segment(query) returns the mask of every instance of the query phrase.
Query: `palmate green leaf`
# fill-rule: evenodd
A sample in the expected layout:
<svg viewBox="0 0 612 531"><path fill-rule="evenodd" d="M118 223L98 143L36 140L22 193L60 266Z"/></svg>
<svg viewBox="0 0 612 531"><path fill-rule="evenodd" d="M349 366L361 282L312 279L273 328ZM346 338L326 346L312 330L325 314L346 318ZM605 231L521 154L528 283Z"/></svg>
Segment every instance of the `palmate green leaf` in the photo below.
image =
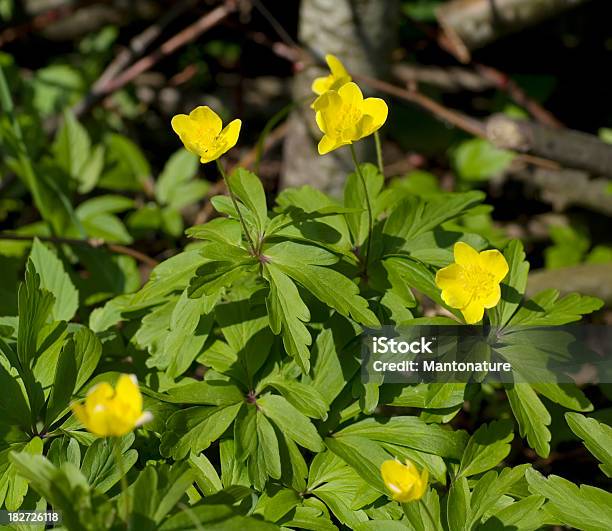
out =
<svg viewBox="0 0 612 531"><path fill-rule="evenodd" d="M150 166L139 147L126 137L115 133L111 133L105 136L104 141L107 151L108 161L108 169L103 174L99 183L101 187L113 190L140 190L144 188L144 184L151 174L151 170Z"/></svg>
<svg viewBox="0 0 612 531"><path fill-rule="evenodd" d="M15 511L20 508L29 488L29 483L23 476L19 474L19 468L15 466L12 457L9 462L5 462L4 471L1 463L7 455L0 457L0 489L0 506L4 506L9 511ZM3 451L3 453L14 455L19 447L19 454L26 454L34 456L38 456L42 455L43 447L43 441L38 437L34 437L26 444L20 445L16 445L9 449Z"/></svg>
<svg viewBox="0 0 612 531"><path fill-rule="evenodd" d="M547 511L566 525L586 531L602 531L612 528L612 494L603 490L587 485L578 486L558 476L550 475L547 479L535 470L528 470L526 476L531 492L545 497L548 501L546 507Z"/></svg>
<svg viewBox="0 0 612 531"><path fill-rule="evenodd" d="M133 240L122 221L115 214L134 208L134 201L127 197L115 195L105 195L90 199L80 204L76 210L76 214L82 225L90 237L100 238L105 241L130 244Z"/></svg>
<svg viewBox="0 0 612 531"><path fill-rule="evenodd" d="M16 360L16 355L10 346L0 339L0 389L2 389L2 393L0 393L0 422L8 422L11 424L28 428L31 426L31 413L25 388L15 376L16 369L10 369L9 360Z"/></svg>
<svg viewBox="0 0 612 531"><path fill-rule="evenodd" d="M268 221L265 193L260 180L256 175L243 168L237 168L228 178L229 185L234 193L238 198L252 213L256 221L259 234L263 234L266 228Z"/></svg>
<svg viewBox="0 0 612 531"><path fill-rule="evenodd" d="M525 259L525 254L521 240L511 240L504 250L503 253L509 267L509 272L501 284L501 297L500 301L495 308L487 312L493 325L499 328L503 328L509 321L518 307L522 299L526 287L529 269L529 264Z"/></svg>
<svg viewBox="0 0 612 531"><path fill-rule="evenodd" d="M252 531L272 531L279 530L279 526L256 517L244 515L240 506L235 506L230 502L224 504L205 501L204 503L193 507L189 507L187 511L182 511L172 516L159 527L159 531L191 531L199 528L211 531L247 530Z"/></svg>
<svg viewBox="0 0 612 531"><path fill-rule="evenodd" d="M168 204L172 202L179 186L193 178L196 174L199 166L199 161L197 156L184 149L180 149L172 154L166 163L155 185L155 196L159 203L164 204Z"/></svg>
<svg viewBox="0 0 612 531"><path fill-rule="evenodd" d="M69 276L66 272L61 261L42 243L36 238L33 243L30 256L30 260L39 276L40 276L40 286L44 289L52 293L55 298L52 315L55 320L64 320L69 321L74 315L78 307L78 293Z"/></svg>
<svg viewBox="0 0 612 531"><path fill-rule="evenodd" d="M190 280L188 295L192 298L202 297L202 295L211 296L216 295L221 291L232 286L235 282L244 277L248 276L256 271L256 266L251 259L246 258L241 261L214 261L208 262L198 268L194 277Z"/></svg>
<svg viewBox="0 0 612 531"><path fill-rule="evenodd" d="M453 459L461 459L467 440L467 434L463 431L455 431L447 430L436 424L428 424L416 417L408 416L398 416L387 418L380 417L374 418L368 418L350 425L335 434L334 438L342 438L346 436L356 436L368 438L376 441L402 445L420 451Z"/></svg>
<svg viewBox="0 0 612 531"><path fill-rule="evenodd" d="M163 456L172 457L177 460L185 457L189 452L198 453L207 448L211 443L219 438L233 422L244 403L240 402L232 405L214 407L198 406L177 411L168 419L166 432L162 434L160 450Z"/></svg>
<svg viewBox="0 0 612 531"><path fill-rule="evenodd" d="M547 457L550 451L550 444L551 435L548 427L551 422L551 417L548 411L530 385L526 383L516 383L512 385L505 385L506 392L511 407L519 426L521 437L527 437L528 444L542 457Z"/></svg>
<svg viewBox="0 0 612 531"><path fill-rule="evenodd" d="M302 413L311 418L319 418L323 420L327 418L328 405L320 392L315 389L312 385L306 384L296 381L285 380L280 378L272 378L266 380L266 386L272 387L281 393L285 399Z"/></svg>
<svg viewBox="0 0 612 531"><path fill-rule="evenodd" d="M285 488L277 485L269 485L259 499L253 513L261 515L267 520L273 522L277 521L300 504L302 500L298 493L292 489Z"/></svg>
<svg viewBox="0 0 612 531"><path fill-rule="evenodd" d="M510 528L535 530L543 527L547 524L553 523L551 518L546 512L539 510L543 505L545 500L542 496L532 495L510 504L502 509L494 512L494 515L486 520L478 529L482 531L497 531Z"/></svg>
<svg viewBox="0 0 612 531"><path fill-rule="evenodd" d="M566 408L578 411L593 411L593 405L580 388L578 388L575 384L565 383L558 384L550 382L538 382L531 383L531 387L538 393L544 396L550 400Z"/></svg>
<svg viewBox="0 0 612 531"><path fill-rule="evenodd" d="M583 440L586 447L600 462L600 468L608 477L612 477L612 428L606 424L599 422L595 419L586 417L577 413L566 413L565 416L567 422L572 431Z"/></svg>
<svg viewBox="0 0 612 531"><path fill-rule="evenodd" d="M479 203L484 199L484 194L478 190L464 193L446 194L426 201L409 195L399 203L387 219L383 232L387 241L387 248L392 249L402 245L403 241L407 241L433 229L443 223L459 216Z"/></svg>
<svg viewBox="0 0 612 531"><path fill-rule="evenodd" d="M76 466L68 462L59 467L54 466L48 459L38 455L33 456L23 452L11 454L11 460L20 475L27 479L31 487L46 499L55 510L62 510L63 526L70 530L98 531L100 529L112 528L115 517L115 511L105 496L89 486L86 479Z"/></svg>
<svg viewBox="0 0 612 531"><path fill-rule="evenodd" d="M184 379L181 384L168 390L165 394L161 393L157 393L147 388L142 389L143 393L162 401L178 404L195 404L204 405L225 406L235 404L243 400L244 396L240 389L235 385L229 382L219 381L194 381L188 384Z"/></svg>
<svg viewBox="0 0 612 531"><path fill-rule="evenodd" d="M278 429L297 444L314 452L319 452L324 450L323 442L316 429L309 419L295 408L284 398L280 396L267 394L257 399L257 403L259 410L275 424Z"/></svg>
<svg viewBox="0 0 612 531"><path fill-rule="evenodd" d="M264 414L256 413L256 426L258 443L257 448L261 453L267 474L274 479L279 479L281 476L281 462L278 441L273 427Z"/></svg>
<svg viewBox="0 0 612 531"><path fill-rule="evenodd" d="M342 315L352 318L359 323L371 327L378 327L380 324L374 313L369 309L367 301L360 296L358 286L345 276L331 269L320 266L333 264L338 260L334 255L322 249L290 242L285 242L265 249L265 254L273 264L293 279L298 282L320 300L336 310Z"/></svg>
<svg viewBox="0 0 612 531"><path fill-rule="evenodd" d="M340 437L335 436L325 439L325 443L329 450L338 456L351 466L366 483L380 493L387 493L380 474L380 467L384 461L392 457L375 441L365 437L356 435L347 435Z"/></svg>
<svg viewBox="0 0 612 531"><path fill-rule="evenodd" d="M219 477L214 467L208 458L202 453L197 455L195 454L190 455L187 461L193 470L195 475L195 480L199 488L205 496L210 496L221 490L223 486Z"/></svg>
<svg viewBox="0 0 612 531"><path fill-rule="evenodd" d="M82 171L90 156L91 142L88 134L84 127L81 125L70 110L65 110L63 114L63 122L56 136L52 149L55 159L62 169L64 169L68 175L74 179L79 180Z"/></svg>
<svg viewBox="0 0 612 531"><path fill-rule="evenodd" d="M52 424L69 405L76 384L78 371L77 362L75 352L75 345L74 340L70 339L64 343L58 359L53 386L49 399L46 414L47 425Z"/></svg>
<svg viewBox="0 0 612 531"><path fill-rule="evenodd" d="M549 289L541 292L525 302L521 306L509 322L507 326L557 326L580 320L582 316L593 312L603 307L603 301L595 297L583 296L577 293L572 293L560 298L557 290Z"/></svg>
<svg viewBox="0 0 612 531"><path fill-rule="evenodd" d="M470 514L471 498L471 493L469 488L468 481L465 476L459 476L452 482L447 499L447 517L448 527L454 531L461 531L465 529Z"/></svg>
<svg viewBox="0 0 612 531"><path fill-rule="evenodd" d="M241 241L241 229L239 221L227 218L216 218L206 223L190 227L185 232L188 237L224 243L234 246L239 246Z"/></svg>
<svg viewBox="0 0 612 531"><path fill-rule="evenodd" d="M355 172L348 174L344 189L344 206L356 210L356 212L351 212L346 214L346 221L352 236L352 241L354 246L361 246L366 240L368 233L368 216L363 185L357 174ZM367 163L360 165L360 169L368 189L368 195L373 206L374 202L380 193L384 183L384 176L380 173L375 165Z"/></svg>
<svg viewBox="0 0 612 531"><path fill-rule="evenodd" d="M514 437L512 421L500 420L480 426L470 438L467 444L461 460L458 476L470 476L479 474L494 467L507 457L511 449L510 444Z"/></svg>
<svg viewBox="0 0 612 531"><path fill-rule="evenodd" d="M310 368L310 353L307 347L313 342L310 334L304 323L310 321L310 311L302 300L296 287L292 280L273 264L266 264L265 269L269 284L269 293L266 300L270 328L276 336L282 333L283 344L289 355L294 358L304 373L308 373Z"/></svg>
<svg viewBox="0 0 612 531"><path fill-rule="evenodd" d="M26 265L25 282L21 284L18 292L19 320L17 343L17 355L22 367L29 367L37 354L37 339L40 331L51 316L54 307L55 297L51 292L41 287L40 275L36 271L34 263L29 259Z"/></svg>
<svg viewBox="0 0 612 531"><path fill-rule="evenodd" d="M130 449L134 441L134 434L131 433L119 439L103 438L98 439L87 449L81 465L81 471L87 480L88 484L94 487L100 492L106 492L118 482L123 475L127 474L138 459L138 454L136 450ZM121 457L121 463L117 463L115 456L117 451L111 446L115 444L119 445Z"/></svg>
<svg viewBox="0 0 612 531"><path fill-rule="evenodd" d="M478 522L486 512L490 510L499 499L505 494L519 481L523 478L530 465L525 464L512 468L504 468L499 474L492 469L479 479L473 490L470 502L470 517L466 528L470 528Z"/></svg>

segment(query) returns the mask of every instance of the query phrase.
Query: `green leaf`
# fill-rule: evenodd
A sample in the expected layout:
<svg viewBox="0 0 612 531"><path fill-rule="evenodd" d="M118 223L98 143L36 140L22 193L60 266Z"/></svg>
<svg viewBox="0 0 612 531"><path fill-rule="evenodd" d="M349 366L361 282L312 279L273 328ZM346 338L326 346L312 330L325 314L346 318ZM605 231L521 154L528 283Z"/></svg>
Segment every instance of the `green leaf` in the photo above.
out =
<svg viewBox="0 0 612 531"><path fill-rule="evenodd" d="M254 215L257 223L259 234L263 234L266 228L268 221L265 193L261 182L257 176L249 171L239 167L227 178L231 189L238 198Z"/></svg>
<svg viewBox="0 0 612 531"><path fill-rule="evenodd" d="M603 307L603 301L595 297L583 296L577 293L571 293L560 299L558 290L548 289L539 293L524 303L512 318L509 324L511 326L527 325L532 326L557 326L580 320L582 316L593 312Z"/></svg>
<svg viewBox="0 0 612 531"><path fill-rule="evenodd" d="M346 213L346 222L351 232L353 244L360 247L366 240L368 233L368 215L363 185L358 175L354 172L347 176L344 192L344 206L356 210L356 212ZM376 197L379 195L384 183L384 177L373 164L367 163L360 165L361 172L368 188L368 195L373 206Z"/></svg>
<svg viewBox="0 0 612 531"><path fill-rule="evenodd" d="M4 505L8 511L17 511L21 506L29 488L29 482L19 472L19 467L14 464L14 455L25 456L25 455L38 456L42 455L43 447L43 441L38 437L34 437L25 445L19 454L11 451L11 461L8 465L8 469L3 473L3 477L0 480L0 495L3 491L6 493L4 499ZM6 482L6 491L2 487L2 482ZM0 498L0 505L2 500Z"/></svg>
<svg viewBox="0 0 612 531"><path fill-rule="evenodd" d="M162 435L160 450L163 456L172 457L177 460L184 458L189 452L198 453L209 447L211 443L219 438L233 422L244 403L240 402L232 405L215 407L197 406L181 410L171 415L167 422L167 429Z"/></svg>
<svg viewBox="0 0 612 531"><path fill-rule="evenodd" d="M586 447L601 463L600 468L608 477L612 477L612 428L606 424L599 422L595 419L586 417L577 413L566 413L565 416L567 422L572 431L583 440Z"/></svg>
<svg viewBox="0 0 612 531"><path fill-rule="evenodd" d="M455 459L461 459L468 435L463 431L454 431L448 430L436 424L428 424L416 417L408 416L398 416L387 418L368 418L350 425L336 433L334 437L339 439L348 436L359 436L382 442L397 444L432 454Z"/></svg>
<svg viewBox="0 0 612 531"><path fill-rule="evenodd" d="M347 435L342 437L330 437L325 440L326 446L335 454L341 458L354 469L367 484L381 493L387 492L381 477L380 471L380 467L384 461L391 458L389 454L376 442L367 438L360 436Z"/></svg>
<svg viewBox="0 0 612 531"><path fill-rule="evenodd" d="M119 439L102 438L98 439L87 449L81 467L81 471L86 478L88 483L97 489L101 492L106 492L118 482L132 467L136 462L138 458L138 454L136 450L130 448L134 440L134 435L131 433ZM121 463L118 463L115 458L116 452L112 445L117 445L120 449L121 459Z"/></svg>
<svg viewBox="0 0 612 531"><path fill-rule="evenodd" d="M447 500L447 518L449 529L456 531L460 531L464 529L470 517L471 495L469 488L468 481L465 476L459 476L452 483Z"/></svg>
<svg viewBox="0 0 612 531"><path fill-rule="evenodd" d="M267 420L264 414L257 413L256 418L257 439L258 449L262 452L266 470L270 477L277 479L281 478L281 462L278 441L272 424Z"/></svg>
<svg viewBox="0 0 612 531"><path fill-rule="evenodd" d="M499 474L495 471L491 470L479 479L474 487L471 498L471 518L467 527L468 529L478 522L483 515L493 507L496 502L505 494L509 492L513 485L523 478L530 465L521 465L516 467L503 469Z"/></svg>
<svg viewBox="0 0 612 531"><path fill-rule="evenodd" d="M509 273L500 285L501 289L501 297L500 301L494 310L488 311L492 319L492 324L502 329L510 320L520 303L522 299L526 287L529 269L529 264L525 259L525 255L522 244L520 240L512 240L508 244L503 253L509 267Z"/></svg>
<svg viewBox="0 0 612 531"><path fill-rule="evenodd" d="M164 204L169 204L173 202L179 185L188 181L194 177L198 171L199 163L198 157L184 149L179 149L167 161L155 185L155 194L159 203Z"/></svg>
<svg viewBox="0 0 612 531"><path fill-rule="evenodd" d="M498 531L501 529L539 529L545 526L551 519L546 512L540 510L545 500L542 496L532 495L515 502L499 510L494 511L494 515L486 520L484 524L479 527L479 531Z"/></svg>
<svg viewBox="0 0 612 531"><path fill-rule="evenodd" d="M507 457L511 449L510 444L514 437L512 421L500 420L480 426L470 438L461 459L458 475L466 477L479 474L488 470L494 467Z"/></svg>
<svg viewBox="0 0 612 531"><path fill-rule="evenodd" d="M102 353L102 346L96 335L88 328L81 327L74 333L73 339L74 343L74 349L77 371L77 376L74 390L77 391L84 385L96 369Z"/></svg>
<svg viewBox="0 0 612 531"><path fill-rule="evenodd" d="M34 239L30 256L30 260L39 276L40 276L40 286L54 295L55 301L53 307L53 318L56 320L64 320L69 321L75 314L78 307L78 293L69 276L64 269L62 262L58 259L56 255L37 239Z"/></svg>
<svg viewBox="0 0 612 531"><path fill-rule="evenodd" d="M290 381L277 378L266 380L266 385L274 388L282 394L285 399L302 413L311 418L319 418L325 420L327 417L327 412L329 408L323 396L311 384L304 384L297 381Z"/></svg>
<svg viewBox="0 0 612 531"><path fill-rule="evenodd" d="M75 346L74 341L68 340L64 344L58 359L55 374L54 381L47 408L46 417L47 425L51 424L58 419L58 417L68 406L72 397L77 378L77 371L78 371L75 353Z"/></svg>
<svg viewBox="0 0 612 531"><path fill-rule="evenodd" d="M514 415L519 425L521 437L527 437L528 444L542 457L548 457L550 450L550 444L551 435L548 427L551 422L551 417L548 411L530 385L525 383L516 383L514 384L505 386L507 395Z"/></svg>
<svg viewBox="0 0 612 531"><path fill-rule="evenodd" d="M284 346L290 356L294 357L304 373L308 373L310 368L310 354L308 347L312 342L310 334L304 323L310 321L310 311L302 300L296 287L291 278L273 264L266 264L265 268L270 288L266 303L269 319L270 328L275 335L282 334Z"/></svg>
<svg viewBox="0 0 612 531"><path fill-rule="evenodd" d="M207 457L202 453L198 455L193 454L189 456L188 461L189 464L195 472L195 480L198 486L205 496L210 496L220 491L223 487L220 479L214 467Z"/></svg>
<svg viewBox="0 0 612 531"><path fill-rule="evenodd" d="M151 169L146 159L137 145L126 137L115 133L111 133L105 136L104 142L107 148L109 170L105 171L99 183L101 187L108 188L114 190L142 190L145 183L151 174Z"/></svg>
<svg viewBox="0 0 612 531"><path fill-rule="evenodd" d="M474 138L463 142L456 148L453 154L453 165L460 178L469 181L474 181L485 180L495 176L501 173L507 168L514 158L515 154L509 151L496 148L491 143L484 139Z"/></svg>
<svg viewBox="0 0 612 531"><path fill-rule="evenodd" d="M84 127L81 125L70 110L65 110L63 114L64 121L57 134L52 149L56 160L59 164L73 179L80 180L81 172L89 159L91 147L91 142L88 134Z"/></svg>
<svg viewBox="0 0 612 531"><path fill-rule="evenodd" d="M267 394L257 400L257 404L264 415L274 422L277 428L296 443L314 452L321 452L324 448L322 441L316 429L309 419L289 403L285 398L275 395Z"/></svg>
<svg viewBox="0 0 612 531"><path fill-rule="evenodd" d="M603 490L586 485L578 486L560 477L553 475L545 478L535 470L528 470L526 476L531 492L545 497L549 501L546 507L547 511L566 525L587 531L602 531L612 528L612 494Z"/></svg>

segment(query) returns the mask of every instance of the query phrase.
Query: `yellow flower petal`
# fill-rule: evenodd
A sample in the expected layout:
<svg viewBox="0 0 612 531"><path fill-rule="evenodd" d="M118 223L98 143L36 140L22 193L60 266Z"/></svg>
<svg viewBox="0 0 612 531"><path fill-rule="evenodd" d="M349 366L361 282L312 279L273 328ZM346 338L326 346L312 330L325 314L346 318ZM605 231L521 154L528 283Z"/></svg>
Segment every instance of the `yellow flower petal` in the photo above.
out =
<svg viewBox="0 0 612 531"><path fill-rule="evenodd" d="M314 80L311 86L311 90L317 95L321 95L328 91L332 87L333 81L329 76L324 77L319 77Z"/></svg>
<svg viewBox="0 0 612 531"><path fill-rule="evenodd" d="M345 145L349 142L343 142L337 139L334 139L327 135L324 135L318 144L318 151L320 155L326 154L343 145Z"/></svg>
<svg viewBox="0 0 612 531"><path fill-rule="evenodd" d="M505 278L509 270L508 264L503 254L496 250L488 250L480 253L479 255L481 267L486 270L491 274L496 282L499 282Z"/></svg>
<svg viewBox="0 0 612 531"><path fill-rule="evenodd" d="M217 136L221 132L222 126L222 120L209 106L198 106L189 114L189 118L197 124L197 125L210 131L213 136Z"/></svg>
<svg viewBox="0 0 612 531"><path fill-rule="evenodd" d="M469 302L467 306L461 308L461 311L467 324L473 324L477 323L482 320L484 313L484 306L482 302L474 299Z"/></svg>
<svg viewBox="0 0 612 531"><path fill-rule="evenodd" d="M241 129L242 123L240 119L235 119L227 125L220 133L220 140L224 146L224 153L236 145Z"/></svg>
<svg viewBox="0 0 612 531"><path fill-rule="evenodd" d="M361 105L363 102L363 95L360 89L356 83L352 82L347 83L338 89L338 94L342 100L345 105Z"/></svg>
<svg viewBox="0 0 612 531"><path fill-rule="evenodd" d="M420 475L414 464L407 459L405 464L395 460L387 460L382 463L380 471L382 478L393 499L402 503L408 502L420 499L427 489L428 473L425 468Z"/></svg>
<svg viewBox="0 0 612 531"><path fill-rule="evenodd" d="M499 284L494 284L489 291L485 292L480 295L480 299L485 309L486 308L492 308L496 306L499 302L501 298L501 290Z"/></svg>
<svg viewBox="0 0 612 531"><path fill-rule="evenodd" d="M337 78L348 77L349 75L346 69L343 64L335 55L331 54L327 54L325 57L326 62L330 70L333 77Z"/></svg>
<svg viewBox="0 0 612 531"><path fill-rule="evenodd" d="M463 242L456 242L453 249L455 261L457 264L464 265L471 265L479 263L479 256L478 252L469 245Z"/></svg>
<svg viewBox="0 0 612 531"><path fill-rule="evenodd" d="M388 107L385 101L379 98L368 98L363 101L363 109L365 114L372 117L372 122L370 130L366 132L364 136L371 134L382 126L386 122L388 115Z"/></svg>

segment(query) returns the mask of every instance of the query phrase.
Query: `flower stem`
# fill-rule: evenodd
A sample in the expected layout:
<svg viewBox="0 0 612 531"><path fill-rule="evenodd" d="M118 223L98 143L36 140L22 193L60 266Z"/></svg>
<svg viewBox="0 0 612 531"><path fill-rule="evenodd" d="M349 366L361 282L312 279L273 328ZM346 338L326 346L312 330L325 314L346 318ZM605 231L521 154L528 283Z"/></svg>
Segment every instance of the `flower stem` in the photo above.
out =
<svg viewBox="0 0 612 531"><path fill-rule="evenodd" d="M381 139L380 138L379 132L378 130L374 132L375 147L376 151L377 161L378 168L380 173L384 176L384 167L382 153Z"/></svg>
<svg viewBox="0 0 612 531"><path fill-rule="evenodd" d="M131 502L129 497L128 484L125 470L123 466L121 447L121 437L115 437L112 445L113 449L114 458L119 469L122 494L125 500L124 505L126 524L126 528L129 528L129 516L131 509Z"/></svg>
<svg viewBox="0 0 612 531"><path fill-rule="evenodd" d="M368 265L371 252L371 245L373 225L373 213L367 185L359 164L353 144L349 145L352 157L356 170L356 172L361 181L364 191L365 198L368 217L368 233L365 260L365 271L367 272Z"/></svg>
<svg viewBox="0 0 612 531"><path fill-rule="evenodd" d="M226 185L230 198L239 218L243 231L248 241L252 256L256 256L258 254L253 240L247 228L246 223L241 212L237 201L225 172L224 168L219 159L216 160L217 167Z"/></svg>

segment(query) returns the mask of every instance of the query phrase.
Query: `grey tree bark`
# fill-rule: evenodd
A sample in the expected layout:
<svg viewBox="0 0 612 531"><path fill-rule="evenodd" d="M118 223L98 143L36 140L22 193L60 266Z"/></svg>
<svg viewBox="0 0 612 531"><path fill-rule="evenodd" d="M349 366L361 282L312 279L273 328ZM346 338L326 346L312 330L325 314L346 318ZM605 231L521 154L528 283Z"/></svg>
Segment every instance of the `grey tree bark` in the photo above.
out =
<svg viewBox="0 0 612 531"><path fill-rule="evenodd" d="M345 65L348 71L380 78L388 77L390 63L390 54L397 39L397 24L399 17L399 0L302 0L300 8L299 35L301 44L311 53L321 59L328 53L336 55ZM314 113L307 104L295 109L289 118L287 135L284 146L283 186L300 186L309 184L335 196L341 195L346 173L352 166L349 148L340 149L323 156L318 155L317 143L321 136L314 120ZM312 94L311 85L314 78L327 74L326 68L313 65L297 75L294 81L293 96L295 101L302 101ZM368 138L356 144L359 159L375 161L373 138Z"/></svg>

